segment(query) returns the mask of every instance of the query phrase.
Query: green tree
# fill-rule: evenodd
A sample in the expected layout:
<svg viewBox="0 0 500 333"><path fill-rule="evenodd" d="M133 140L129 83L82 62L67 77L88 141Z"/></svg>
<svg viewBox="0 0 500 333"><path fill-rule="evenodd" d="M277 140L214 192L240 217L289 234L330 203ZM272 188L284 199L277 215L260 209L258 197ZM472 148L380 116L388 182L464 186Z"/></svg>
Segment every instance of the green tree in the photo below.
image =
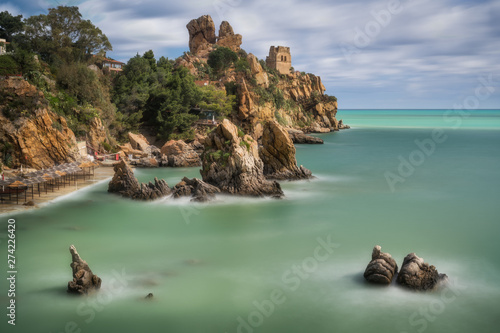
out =
<svg viewBox="0 0 500 333"><path fill-rule="evenodd" d="M203 109L215 111L220 117L226 117L230 115L234 108L236 103L236 96L232 95L228 95L222 90L216 89L214 86L211 85L200 88L202 96L199 105L199 107Z"/></svg>
<svg viewBox="0 0 500 333"><path fill-rule="evenodd" d="M214 51L210 53L208 58L207 63L216 73L220 75L224 72L230 67L234 64L234 62L238 60L238 56L235 52L228 48L224 47L219 47Z"/></svg>
<svg viewBox="0 0 500 333"><path fill-rule="evenodd" d="M77 7L59 6L56 8L50 8L47 15L42 14L36 16L32 16L25 21L25 36L26 42L32 50L40 54L43 60L50 62L63 61L68 62L84 60L86 56L96 53L112 50L112 47L108 39L99 28L93 25L91 21L82 19L82 16Z"/></svg>
<svg viewBox="0 0 500 333"><path fill-rule="evenodd" d="M0 38L6 39L7 42L12 42L14 36L22 32L24 25L22 19L22 15L15 16L11 15L8 11L0 12Z"/></svg>
<svg viewBox="0 0 500 333"><path fill-rule="evenodd" d="M150 51L145 52L143 56L143 58L149 61L150 68L154 71L156 70L157 66L153 51L152 50L148 50Z"/></svg>

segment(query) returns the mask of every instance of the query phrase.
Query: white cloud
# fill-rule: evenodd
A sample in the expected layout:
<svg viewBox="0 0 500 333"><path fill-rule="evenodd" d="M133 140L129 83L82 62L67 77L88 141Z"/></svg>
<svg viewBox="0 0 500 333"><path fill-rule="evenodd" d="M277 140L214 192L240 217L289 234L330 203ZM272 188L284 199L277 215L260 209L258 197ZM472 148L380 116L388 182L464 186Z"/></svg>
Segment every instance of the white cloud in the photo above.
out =
<svg viewBox="0 0 500 333"><path fill-rule="evenodd" d="M11 3L0 3L0 12L7 11L13 15L17 16L18 15L22 14L21 10L18 6L14 5Z"/></svg>
<svg viewBox="0 0 500 333"><path fill-rule="evenodd" d="M291 46L293 66L298 70L320 74L330 94L337 94L336 90L358 92L360 96L378 94L384 89L399 95L399 100L416 95L428 94L427 100L432 101L432 91L440 91L439 97L434 98L435 103L449 103L442 100L454 98L458 90L467 90L481 73L500 73L500 30L496 25L500 17L500 2L486 1L474 3L453 1L401 0L403 10L390 16L390 22L369 37L368 46L357 49L350 62L346 61L340 46L342 42L353 45L356 32L374 25L375 20L373 12L387 11L390 0L339 1L319 0L302 1L296 0L271 1L267 0L201 0L178 2L167 0L90 0L78 2L82 13L102 29L114 46L113 55L121 61L152 48L157 56L165 55L175 57L188 48L188 36L186 25L190 20L205 14L211 14L217 27L223 19L229 21L236 32L243 35L243 49L264 59L271 45ZM10 5L9 11L20 12L15 6L9 3L0 5L0 9Z"/></svg>

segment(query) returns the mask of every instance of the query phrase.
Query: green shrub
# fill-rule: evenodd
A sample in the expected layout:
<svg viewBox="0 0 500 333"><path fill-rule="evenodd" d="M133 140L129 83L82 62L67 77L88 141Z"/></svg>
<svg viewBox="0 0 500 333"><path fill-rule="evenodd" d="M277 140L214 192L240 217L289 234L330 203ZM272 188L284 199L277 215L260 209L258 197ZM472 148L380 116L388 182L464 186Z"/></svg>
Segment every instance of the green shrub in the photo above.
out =
<svg viewBox="0 0 500 333"><path fill-rule="evenodd" d="M221 150L217 150L217 151L210 153L210 155L214 161L219 161L217 160L221 159L222 155L222 151Z"/></svg>
<svg viewBox="0 0 500 333"><path fill-rule="evenodd" d="M245 59L240 59L235 62L235 71L238 72L245 72L250 69L250 66L247 60Z"/></svg>
<svg viewBox="0 0 500 333"><path fill-rule="evenodd" d="M247 142L243 140L240 142L240 146L243 146L241 147L245 146L248 152L250 149L250 145L251 147L250 143Z"/></svg>
<svg viewBox="0 0 500 333"><path fill-rule="evenodd" d="M60 132L62 132L62 127L61 123L57 122L58 121L53 121L52 126L52 127Z"/></svg>
<svg viewBox="0 0 500 333"><path fill-rule="evenodd" d="M19 67L17 63L12 56L8 55L4 55L0 56L0 75L13 75L20 74L19 69Z"/></svg>
<svg viewBox="0 0 500 333"><path fill-rule="evenodd" d="M219 75L230 67L238 60L238 56L235 52L230 49L226 47L218 47L216 50L211 52L208 57L207 64Z"/></svg>
<svg viewBox="0 0 500 333"><path fill-rule="evenodd" d="M104 149L108 152L113 152L113 149L111 145L110 144L106 142L102 142L101 144Z"/></svg>

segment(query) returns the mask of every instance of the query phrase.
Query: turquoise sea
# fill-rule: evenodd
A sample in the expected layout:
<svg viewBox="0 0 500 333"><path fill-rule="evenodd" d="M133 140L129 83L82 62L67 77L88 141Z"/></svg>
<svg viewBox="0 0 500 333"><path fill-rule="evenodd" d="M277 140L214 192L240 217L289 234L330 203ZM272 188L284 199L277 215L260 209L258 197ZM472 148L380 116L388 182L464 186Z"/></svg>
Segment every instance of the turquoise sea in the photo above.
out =
<svg viewBox="0 0 500 333"><path fill-rule="evenodd" d="M353 127L349 130L322 135L325 145L297 145L297 160L317 176L314 180L282 183L286 198L282 200L221 197L212 204L192 204L187 201L162 200L148 203L131 201L107 193L107 182L103 182L29 212L0 215L0 265L4 277L0 281L1 332L166 332L315 333L338 332L497 332L500 322L500 242L500 110L473 110L466 114L443 110L340 110L338 116ZM400 266L406 253L415 252L450 278L450 286L436 293L412 293L394 286L378 288L365 284L362 275L376 243L395 258ZM65 292L71 276L69 247L72 243L94 272L103 279L103 287L97 295L73 297ZM16 326L7 325L7 220L16 219L17 237ZM163 176L172 187L184 176L199 177L198 169L167 169L135 170L140 182ZM155 294L151 301L143 299L149 292Z"/></svg>

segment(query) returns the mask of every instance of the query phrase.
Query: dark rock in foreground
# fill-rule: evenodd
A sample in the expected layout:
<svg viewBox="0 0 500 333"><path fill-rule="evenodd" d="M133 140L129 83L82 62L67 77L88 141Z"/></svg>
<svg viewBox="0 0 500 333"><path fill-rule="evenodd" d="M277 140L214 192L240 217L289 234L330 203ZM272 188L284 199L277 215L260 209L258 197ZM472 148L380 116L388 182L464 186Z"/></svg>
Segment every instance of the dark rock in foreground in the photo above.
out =
<svg viewBox="0 0 500 333"><path fill-rule="evenodd" d="M377 244L373 249L372 255L372 259L368 265L364 273L364 276L366 280L372 283L389 285L391 283L394 276L398 272L398 267L396 262L389 253L385 253L381 252L381 247Z"/></svg>
<svg viewBox="0 0 500 333"><path fill-rule="evenodd" d="M302 166L298 167L295 156L296 152L295 147L286 130L279 124L276 121L272 120L266 123L264 127L262 139L262 146L259 151L259 154L264 164L263 170L265 177L269 179L286 180L308 179L312 177L312 172Z"/></svg>
<svg viewBox="0 0 500 333"><path fill-rule="evenodd" d="M215 193L220 193L220 190L216 187L212 185L206 183L196 178L190 179L184 177L181 182L174 186L173 191L173 197L177 198L185 196L192 196L191 201L204 202L211 200L215 198Z"/></svg>
<svg viewBox="0 0 500 333"><path fill-rule="evenodd" d="M126 162L122 160L114 166L114 175L108 186L108 192L121 194L122 196L138 200L154 200L169 195L171 190L163 179L159 180L155 177L154 183L150 182L147 184L141 183L140 185L135 177L131 168Z"/></svg>
<svg viewBox="0 0 500 333"><path fill-rule="evenodd" d="M410 253L405 258L402 266L397 278L397 283L404 287L408 288L412 290L421 291L434 290L438 288L440 284L447 281L447 277L446 274L439 274L437 270L434 266L424 262L424 259L419 257L414 253Z"/></svg>
<svg viewBox="0 0 500 333"><path fill-rule="evenodd" d="M98 276L93 274L86 261L82 260L73 244L69 249L72 256L72 260L71 267L73 271L73 280L68 282L68 292L72 293L85 294L100 289L102 280Z"/></svg>

